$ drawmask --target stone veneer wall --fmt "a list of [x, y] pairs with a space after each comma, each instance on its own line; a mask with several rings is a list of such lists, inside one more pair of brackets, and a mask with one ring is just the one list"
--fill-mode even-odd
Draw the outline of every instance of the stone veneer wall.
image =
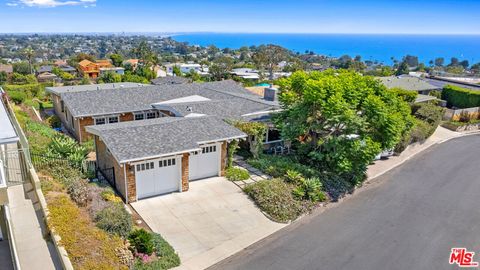
[[188, 191], [189, 187], [189, 153], [184, 153], [181, 159], [181, 171], [182, 187], [182, 191]]
[[130, 202], [134, 202], [137, 200], [136, 195], [136, 189], [135, 172], [134, 165], [126, 164], [125, 163], [126, 169], [127, 176], [126, 174], [127, 181], [128, 199], [129, 204]]

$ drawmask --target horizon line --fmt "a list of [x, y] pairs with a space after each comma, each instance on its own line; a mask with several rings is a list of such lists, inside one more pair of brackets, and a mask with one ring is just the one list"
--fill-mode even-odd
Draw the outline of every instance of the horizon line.
[[0, 35], [33, 34], [78, 34], [82, 35], [93, 34], [153, 34], [176, 35], [195, 34], [272, 34], [295, 35], [414, 35], [433, 36], [437, 35], [454, 36], [480, 36], [480, 33], [410, 33], [406, 32], [402, 33], [384, 32], [379, 32], [375, 33], [369, 32], [358, 33], [338, 32], [245, 32], [241, 31], [235, 32], [213, 31], [158, 31], [160, 32], [152, 31], [102, 31], [92, 32], [74, 31], [70, 32], [64, 31], [41, 31], [25, 32], [19, 31], [21, 32], [0, 32]]

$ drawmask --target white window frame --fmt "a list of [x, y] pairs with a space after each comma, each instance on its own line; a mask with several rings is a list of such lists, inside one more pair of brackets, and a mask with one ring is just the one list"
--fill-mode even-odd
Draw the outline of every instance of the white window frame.
[[[145, 113], [143, 112], [136, 112], [138, 113], [134, 113], [134, 120], [137, 121], [145, 120]], [[137, 119], [137, 115], [140, 116], [141, 114], [142, 118], [143, 119]]]
[[[149, 112], [145, 112], [145, 118], [143, 119], [153, 119], [158, 118], [157, 113], [158, 112], [152, 111], [147, 111]], [[154, 117], [153, 118], [149, 118], [148, 115], [150, 114], [154, 114]]]
[[120, 117], [117, 115], [114, 115], [106, 117], [108, 121], [109, 124], [112, 123], [111, 121], [110, 123], [110, 118], [116, 118], [117, 120], [118, 121], [113, 121], [114, 124], [115, 123], [119, 123], [120, 121]]
[[[120, 119], [120, 115], [107, 115], [105, 116], [93, 117], [94, 121], [94, 125], [100, 125], [109, 124], [111, 123], [109, 118], [116, 117], [118, 121], [112, 123], [117, 123], [121, 122]], [[99, 119], [103, 119], [104, 124], [97, 124], [97, 120], [101, 120]]]
[[[96, 117], [98, 118], [94, 118], [94, 124], [96, 125], [102, 125], [107, 124], [107, 121], [105, 117]], [[97, 120], [101, 120], [102, 118], [103, 122], [104, 123], [98, 124], [97, 121]]]

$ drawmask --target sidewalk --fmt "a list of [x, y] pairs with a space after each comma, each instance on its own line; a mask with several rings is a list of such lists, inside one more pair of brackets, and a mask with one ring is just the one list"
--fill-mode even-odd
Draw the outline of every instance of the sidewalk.
[[264, 173], [250, 165], [240, 156], [236, 155], [234, 157], [233, 163], [235, 167], [239, 167], [247, 170], [250, 175], [250, 178], [246, 180], [232, 181], [233, 183], [243, 190], [246, 186], [257, 182], [263, 180], [268, 180], [272, 178], [272, 177]]
[[385, 160], [377, 160], [374, 164], [369, 166], [367, 170], [368, 181], [369, 180], [373, 179], [402, 164], [406, 161], [433, 145], [441, 143], [451, 139], [460, 137], [472, 134], [478, 132], [463, 133], [455, 132], [439, 126], [436, 130], [432, 136], [422, 143], [416, 143], [407, 147], [399, 156], [392, 156]]
[[[27, 182], [28, 183], [11, 186], [7, 189], [9, 201], [8, 205], [12, 223], [14, 240], [16, 244], [16, 249], [21, 269], [40, 269], [44, 270], [57, 269], [61, 269], [61, 267], [55, 267], [54, 262], [58, 262], [58, 258], [52, 258], [51, 254], [55, 254], [53, 244], [46, 241], [44, 237], [46, 229], [43, 222], [39, 222], [43, 219], [35, 193], [31, 184]], [[13, 159], [9, 162], [19, 162], [18, 159]], [[15, 147], [8, 149], [11, 150], [16, 149], [16, 145]]]

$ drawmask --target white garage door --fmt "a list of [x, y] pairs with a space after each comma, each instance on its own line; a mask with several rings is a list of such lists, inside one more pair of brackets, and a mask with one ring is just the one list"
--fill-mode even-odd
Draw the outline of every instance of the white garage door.
[[179, 190], [179, 183], [181, 178], [180, 167], [181, 167], [180, 162], [177, 158], [166, 158], [168, 159], [155, 160], [137, 164], [135, 166], [136, 190], [138, 199], [144, 198], [171, 192]]
[[202, 151], [198, 151], [190, 154], [189, 161], [189, 180], [193, 180], [205, 178], [215, 176], [217, 176], [219, 172], [220, 160], [220, 147], [216, 145], [210, 145], [208, 146], [202, 146]]

